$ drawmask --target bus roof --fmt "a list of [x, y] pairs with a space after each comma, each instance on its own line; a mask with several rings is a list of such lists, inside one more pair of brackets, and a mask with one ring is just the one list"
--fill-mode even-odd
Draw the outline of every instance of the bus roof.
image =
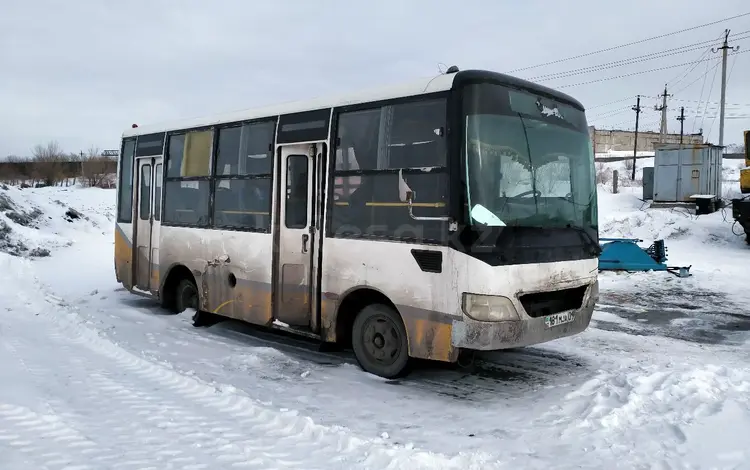
[[400, 85], [374, 88], [344, 95], [329, 97], [322, 97], [304, 101], [295, 101], [271, 106], [249, 109], [216, 115], [141, 126], [126, 129], [121, 136], [126, 137], [178, 130], [197, 128], [278, 116], [286, 114], [352, 105], [444, 91], [451, 89], [455, 80], [460, 76], [460, 80], [472, 80], [476, 79], [494, 81], [535, 91], [563, 100], [583, 110], [583, 106], [575, 99], [567, 95], [543, 86], [514, 77], [499, 73], [481, 70], [468, 70], [443, 74]]

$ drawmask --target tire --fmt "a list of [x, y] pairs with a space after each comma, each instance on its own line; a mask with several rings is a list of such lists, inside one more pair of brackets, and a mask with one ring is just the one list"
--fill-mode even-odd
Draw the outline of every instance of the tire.
[[371, 304], [362, 309], [356, 316], [352, 329], [352, 344], [355, 356], [361, 368], [367, 372], [388, 379], [393, 379], [403, 377], [409, 373], [410, 359], [408, 353], [408, 342], [406, 330], [399, 314], [391, 307], [380, 304]]
[[173, 297], [174, 313], [180, 314], [189, 308], [194, 308], [197, 312], [199, 308], [199, 299], [197, 287], [193, 281], [188, 279], [182, 279], [178, 284]]

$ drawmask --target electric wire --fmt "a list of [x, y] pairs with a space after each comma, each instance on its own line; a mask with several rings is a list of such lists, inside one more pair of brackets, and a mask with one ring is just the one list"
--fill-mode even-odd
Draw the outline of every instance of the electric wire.
[[591, 117], [590, 121], [595, 121], [610, 118], [622, 114], [631, 110], [630, 106], [626, 106], [628, 107], [620, 108], [607, 112], [598, 114]]
[[[703, 73], [705, 74], [700, 75], [693, 81], [687, 85], [683, 87], [674, 93], [676, 95], [683, 92], [702, 79], [705, 81], [705, 78], [711, 70], [710, 69]], [[721, 64], [720, 60], [715, 64], [714, 64], [713, 68], [718, 68]], [[707, 63], [707, 68], [709, 68], [710, 63], [711, 62]]]
[[[555, 88], [567, 88], [591, 84], [601, 82], [619, 79], [643, 74], [676, 68], [696, 62], [694, 61], [680, 64], [676, 64], [650, 69], [614, 76], [600, 78], [583, 82], [561, 85], [560, 85]], [[698, 62], [713, 61], [722, 59], [711, 58], [713, 59], [704, 59]], [[735, 54], [742, 54], [750, 51], [750, 50], [736, 52]]]
[[[710, 98], [715, 82], [716, 76], [718, 71], [718, 67], [714, 69], [714, 72], [711, 84], [709, 91], [707, 95], [707, 99]], [[705, 114], [708, 107], [708, 103], [707, 102], [704, 108], [703, 117], [703, 119], [702, 117], [700, 128], [704, 129], [705, 118]]]
[[[534, 81], [547, 81], [592, 72], [614, 68], [648, 61], [699, 50], [706, 49], [699, 59], [703, 58], [712, 48], [705, 49], [705, 44], [715, 45], [716, 39], [709, 40], [668, 49], [660, 51], [605, 63], [566, 71], [549, 73], [528, 78], [525, 80]], [[742, 40], [749, 39], [750, 35], [733, 40], [736, 42]], [[692, 61], [687, 64], [693, 64]], [[697, 67], [698, 60], [695, 64]]]
[[710, 26], [746, 16], [750, 16], [750, 12], [746, 12], [711, 22], [656, 36], [602, 49], [569, 57], [535, 65], [518, 68], [505, 73], [513, 73], [568, 61], [618, 49], [659, 39]]
[[[687, 77], [698, 65], [698, 62], [689, 67], [687, 71], [681, 76], [681, 78], [679, 73], [672, 79], [667, 82], [667, 85], [674, 87]], [[699, 60], [703, 59], [711, 50], [715, 43], [721, 40], [721, 35], [713, 40], [709, 46], [698, 59]], [[672, 82], [678, 77], [680, 77], [676, 82]]]
[[[703, 99], [703, 95], [707, 78], [709, 71], [709, 62], [706, 65], [706, 71], [703, 77], [703, 82], [697, 108], [698, 110], [698, 114], [700, 114], [701, 100]], [[693, 118], [693, 124], [691, 128], [691, 133], [695, 131], [695, 126], [697, 122], [697, 118]], [[719, 65], [718, 62], [714, 68], [714, 77]], [[708, 105], [708, 101], [710, 98], [710, 91], [708, 97], [707, 95], [706, 102], [706, 106]]]
[[636, 97], [634, 96], [628, 96], [628, 97], [620, 99], [606, 103], [601, 104], [590, 107], [587, 108], [587, 112], [588, 111], [602, 107], [611, 106], [609, 105], [615, 104], [633, 99]]

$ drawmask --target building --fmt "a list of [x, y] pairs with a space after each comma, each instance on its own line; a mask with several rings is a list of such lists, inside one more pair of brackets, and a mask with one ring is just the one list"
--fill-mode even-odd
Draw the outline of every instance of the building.
[[[597, 129], [593, 126], [589, 126], [589, 131], [594, 147], [595, 153], [606, 153], [610, 151], [632, 151], [634, 147], [635, 135], [635, 131]], [[661, 136], [659, 132], [648, 131], [638, 132], [638, 151], [655, 151], [654, 144], [659, 144]], [[683, 143], [688, 144], [703, 144], [703, 137], [702, 133], [683, 135]], [[664, 143], [671, 144], [680, 144], [680, 134], [667, 133], [664, 138]]]

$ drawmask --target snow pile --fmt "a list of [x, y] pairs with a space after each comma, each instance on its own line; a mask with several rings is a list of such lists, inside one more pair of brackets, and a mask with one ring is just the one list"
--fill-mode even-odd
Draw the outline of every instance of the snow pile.
[[114, 220], [115, 191], [92, 188], [22, 188], [0, 184], [0, 251], [16, 256], [33, 257], [45, 257], [60, 248], [72, 245], [88, 235], [99, 235], [111, 233]]
[[[750, 456], [744, 438], [750, 430], [750, 370], [740, 357], [718, 348], [707, 355], [693, 345], [669, 341], [662, 338], [653, 338], [628, 344], [619, 362], [599, 371], [595, 376], [564, 396], [561, 401], [539, 420], [553, 422], [562, 429], [560, 440], [584, 449], [583, 466], [589, 458], [593, 463], [604, 454], [609, 454], [627, 468], [742, 468]], [[600, 339], [617, 345], [630, 335], [602, 333]], [[614, 468], [603, 464], [601, 468]]]
[[599, 228], [601, 237], [626, 238], [637, 238], [649, 241], [661, 239], [666, 240], [691, 240], [697, 243], [707, 243], [726, 245], [738, 245], [743, 239], [736, 235], [737, 229], [733, 230], [733, 221], [730, 208], [725, 208], [712, 214], [697, 216], [692, 208], [652, 208], [650, 202], [641, 200], [635, 189], [625, 188], [618, 194], [599, 190]]

